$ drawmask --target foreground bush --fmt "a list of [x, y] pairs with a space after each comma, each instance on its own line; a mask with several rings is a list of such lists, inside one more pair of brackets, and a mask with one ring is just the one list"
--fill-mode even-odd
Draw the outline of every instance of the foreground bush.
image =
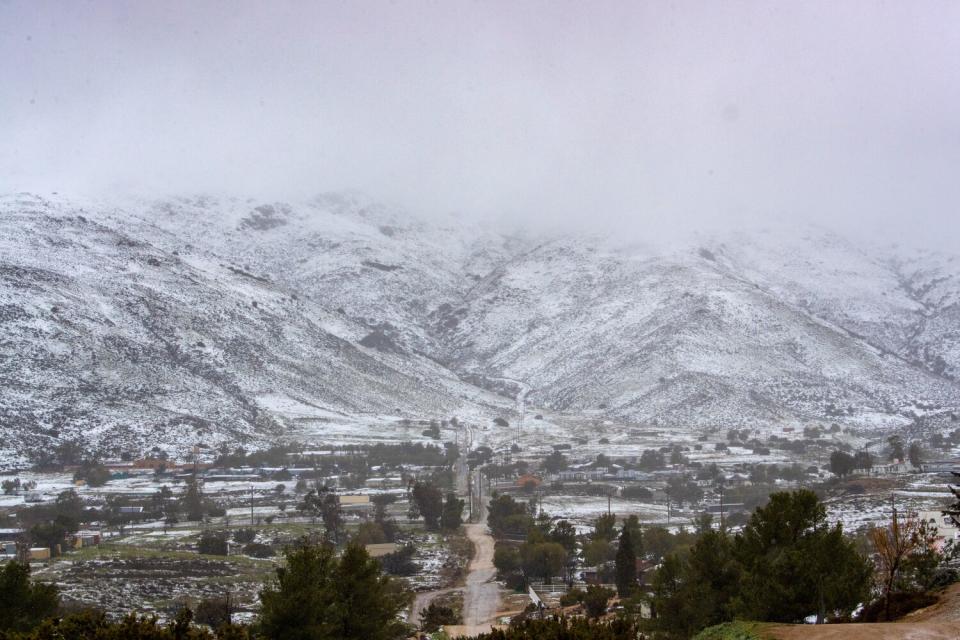
[[33, 583], [30, 579], [30, 568], [28, 564], [16, 562], [8, 562], [0, 572], [0, 635], [4, 631], [24, 631], [32, 628], [45, 618], [55, 614], [59, 606], [59, 592], [55, 586], [41, 583]]
[[581, 618], [575, 619], [553, 618], [545, 620], [527, 620], [507, 630], [494, 630], [489, 633], [477, 636], [475, 640], [636, 640], [639, 636], [639, 629], [633, 621], [620, 619], [605, 623], [593, 623]]
[[103, 613], [83, 613], [69, 616], [59, 620], [47, 620], [34, 630], [27, 632], [0, 632], [0, 640], [248, 640], [250, 636], [245, 628], [232, 626], [223, 626], [215, 634], [191, 624], [192, 615], [189, 610], [185, 610], [172, 622], [163, 626], [154, 618], [140, 617], [131, 615], [118, 622], [109, 622]]

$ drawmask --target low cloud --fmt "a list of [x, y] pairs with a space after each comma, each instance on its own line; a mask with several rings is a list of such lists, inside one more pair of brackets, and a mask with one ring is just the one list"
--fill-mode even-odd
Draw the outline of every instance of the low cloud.
[[616, 226], [643, 235], [669, 230], [807, 221], [960, 251], [960, 71], [959, 4], [952, 2], [863, 2], [486, 3], [239, 3], [5, 2], [0, 11], [0, 190], [174, 193], [188, 191], [239, 193], [268, 198], [297, 198], [352, 187], [420, 211], [503, 218], [578, 228]]

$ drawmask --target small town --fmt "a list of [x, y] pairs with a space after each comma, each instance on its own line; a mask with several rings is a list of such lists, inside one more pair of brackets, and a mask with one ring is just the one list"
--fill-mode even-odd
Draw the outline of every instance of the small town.
[[[732, 431], [673, 439], [673, 445], [657, 447], [660, 431], [624, 431], [617, 425], [597, 425], [593, 433], [610, 431], [612, 437], [583, 438], [548, 445], [542, 433], [559, 433], [562, 422], [539, 414], [518, 430], [499, 417], [490, 446], [468, 446], [485, 429], [453, 419], [398, 423], [393, 438], [422, 430], [413, 441], [287, 444], [252, 452], [194, 446], [185, 461], [164, 454], [129, 460], [76, 460], [70, 446], [55, 452], [47, 467], [3, 474], [0, 502], [0, 559], [29, 562], [33, 579], [57, 585], [65, 606], [104, 610], [114, 616], [150, 614], [166, 622], [186, 608], [213, 630], [223, 623], [254, 623], [258, 617], [261, 591], [288, 550], [307, 540], [335, 545], [358, 544], [411, 594], [400, 615], [416, 637], [470, 636], [532, 616], [613, 618], [628, 604], [618, 586], [624, 530], [636, 536], [629, 603], [646, 620], [657, 598], [655, 577], [669, 555], [696, 542], [705, 530], [739, 533], [772, 493], [812, 488], [825, 507], [826, 519], [870, 547], [870, 533], [897, 518], [924, 525], [933, 547], [943, 554], [941, 572], [956, 571], [952, 551], [960, 530], [943, 511], [949, 507], [960, 427], [943, 440], [868, 442], [856, 433], [828, 428], [765, 434]], [[603, 588], [604, 598], [583, 599]]]

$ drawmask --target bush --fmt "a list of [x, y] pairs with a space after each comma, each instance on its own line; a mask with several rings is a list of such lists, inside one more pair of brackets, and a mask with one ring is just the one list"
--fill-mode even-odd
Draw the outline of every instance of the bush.
[[245, 555], [257, 558], [269, 558], [275, 555], [273, 548], [269, 545], [261, 543], [253, 542], [243, 547], [243, 552]]
[[407, 545], [392, 553], [384, 555], [379, 560], [384, 572], [396, 576], [409, 576], [414, 574], [419, 570], [419, 566], [411, 560], [416, 550], [412, 545]]
[[214, 504], [210, 504], [207, 508], [207, 515], [211, 517], [222, 517], [226, 515], [226, 509], [220, 505]]
[[725, 623], [705, 629], [694, 637], [694, 640], [759, 640], [768, 636], [762, 632], [762, 624], [738, 621], [734, 622]]
[[204, 533], [201, 537], [198, 546], [198, 553], [208, 555], [228, 555], [228, 543], [225, 534]]
[[104, 465], [97, 463], [85, 463], [74, 475], [74, 480], [81, 480], [91, 487], [97, 487], [102, 486], [108, 482], [111, 478], [110, 471]]
[[233, 535], [233, 538], [235, 542], [242, 544], [253, 542], [256, 536], [256, 531], [252, 528], [242, 528], [235, 531]]
[[637, 485], [624, 487], [621, 496], [626, 499], [643, 500], [652, 500], [653, 494], [650, 490], [645, 487]]
[[616, 594], [613, 590], [597, 585], [590, 585], [587, 589], [584, 598], [584, 606], [588, 617], [592, 619], [600, 618], [607, 610], [607, 602]]
[[229, 598], [218, 597], [201, 600], [197, 605], [194, 615], [195, 622], [207, 625], [214, 629], [219, 629], [222, 625], [230, 623], [232, 608]]
[[575, 588], [563, 594], [560, 599], [560, 603], [561, 607], [567, 607], [582, 603], [586, 595], [584, 591], [577, 588]]
[[421, 611], [421, 628], [424, 632], [431, 633], [438, 631], [442, 626], [451, 625], [457, 625], [462, 623], [461, 619], [452, 608], [434, 603], [431, 603], [429, 606]]
[[864, 608], [860, 614], [857, 622], [881, 622], [895, 620], [913, 611], [932, 605], [938, 601], [937, 596], [928, 593], [914, 592], [900, 592], [890, 594], [890, 619], [886, 620], [884, 615], [885, 609], [885, 603], [883, 598], [878, 599]]

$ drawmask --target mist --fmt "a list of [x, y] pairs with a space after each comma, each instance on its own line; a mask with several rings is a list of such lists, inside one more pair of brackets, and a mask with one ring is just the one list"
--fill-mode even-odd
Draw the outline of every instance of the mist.
[[674, 230], [805, 222], [960, 252], [960, 4], [953, 2], [699, 2], [513, 3], [101, 2], [1, 2], [0, 11], [0, 190], [88, 194], [209, 192], [289, 200], [348, 187], [426, 214], [447, 213], [585, 230], [612, 227], [644, 236]]

